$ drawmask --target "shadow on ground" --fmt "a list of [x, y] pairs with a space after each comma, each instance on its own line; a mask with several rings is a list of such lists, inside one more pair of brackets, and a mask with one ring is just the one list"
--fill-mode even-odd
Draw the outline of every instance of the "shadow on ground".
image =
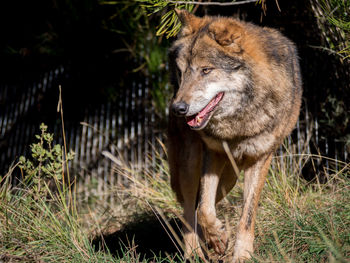
[[[96, 250], [106, 250], [106, 247], [111, 253], [111, 254], [119, 258], [123, 257], [127, 251], [130, 251], [130, 248], [135, 248], [136, 252], [141, 256], [140, 259], [153, 259], [155, 256], [164, 258], [169, 255], [173, 258], [179, 258], [180, 252], [179, 254], [180, 245], [175, 240], [171, 232], [162, 219], [158, 219], [157, 216], [145, 214], [136, 218], [131, 222], [127, 224], [121, 229], [113, 233], [96, 237], [92, 242]], [[172, 229], [176, 233], [179, 238], [182, 238], [180, 231], [181, 223], [179, 220], [171, 219], [167, 219]]]

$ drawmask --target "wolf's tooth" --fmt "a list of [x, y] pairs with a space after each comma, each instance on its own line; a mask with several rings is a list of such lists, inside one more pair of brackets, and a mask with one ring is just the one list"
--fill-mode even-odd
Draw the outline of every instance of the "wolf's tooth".
[[202, 118], [198, 116], [196, 118], [196, 122], [199, 123], [202, 121]]

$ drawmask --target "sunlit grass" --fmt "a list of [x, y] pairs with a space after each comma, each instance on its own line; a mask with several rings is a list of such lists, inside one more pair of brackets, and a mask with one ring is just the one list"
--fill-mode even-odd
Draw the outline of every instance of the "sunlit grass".
[[[290, 150], [282, 156], [274, 157], [274, 168], [270, 168], [266, 184], [264, 188], [259, 207], [256, 228], [255, 253], [251, 262], [346, 262], [350, 257], [350, 204], [350, 193], [349, 164], [338, 162], [338, 171], [328, 168], [326, 176], [328, 181], [322, 185], [316, 179], [312, 182], [305, 181], [300, 174], [300, 169], [307, 162], [322, 158], [317, 155], [295, 154]], [[169, 186], [169, 177], [167, 169], [155, 170], [151, 173], [147, 172], [142, 175], [137, 175], [123, 166], [122, 170], [118, 170], [118, 174], [124, 174], [132, 183], [129, 188], [123, 188], [115, 191], [124, 191], [129, 198], [138, 200], [139, 208], [149, 210], [153, 207], [166, 211], [168, 216], [174, 216], [181, 217], [181, 209], [176, 202]], [[234, 190], [218, 206], [219, 213], [234, 238], [235, 228], [241, 212], [242, 198], [243, 173]], [[333, 167], [334, 160], [328, 159], [329, 167]], [[166, 163], [160, 167], [166, 167]]]
[[[169, 224], [169, 218], [181, 218], [182, 211], [170, 187], [167, 162], [158, 155], [156, 166], [145, 169], [137, 169], [126, 163], [116, 156], [110, 157], [117, 163], [114, 173], [125, 178], [127, 185], [112, 186], [104, 192], [105, 197], [89, 203], [80, 200], [73, 187], [67, 187], [59, 176], [51, 178], [56, 186], [55, 191], [45, 183], [41, 184], [45, 189], [43, 197], [32, 185], [11, 188], [10, 181], [11, 171], [1, 178], [0, 201], [0, 260], [7, 262], [182, 262], [181, 247], [181, 235], [177, 234], [181, 226], [174, 229]], [[255, 250], [251, 262], [347, 262], [350, 257], [350, 193], [349, 164], [338, 164], [338, 171], [328, 169], [327, 174], [328, 181], [323, 184], [305, 181], [298, 173], [301, 165], [311, 158], [320, 158], [319, 156], [297, 155], [291, 152], [274, 158], [274, 166], [270, 170], [262, 195], [257, 216]], [[131, 236], [129, 244], [121, 244], [118, 253], [109, 250], [105, 243], [98, 251], [92, 244], [93, 239], [104, 234], [118, 231], [144, 214], [155, 214], [176, 248], [177, 253], [166, 257], [156, 255], [150, 260], [137, 252], [138, 243], [134, 243]], [[217, 205], [219, 215], [231, 233], [232, 240], [227, 253], [232, 253], [236, 225], [241, 214], [243, 173], [236, 186], [227, 197]], [[114, 203], [107, 200], [110, 194], [118, 199]], [[332, 160], [328, 160], [332, 168]], [[213, 255], [209, 249], [208, 254]]]

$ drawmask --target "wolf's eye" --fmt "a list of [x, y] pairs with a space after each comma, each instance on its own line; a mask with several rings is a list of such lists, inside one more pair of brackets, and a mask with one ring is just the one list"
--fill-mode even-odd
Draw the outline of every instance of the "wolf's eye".
[[234, 70], [236, 71], [240, 69], [242, 65], [240, 64], [238, 64], [234, 66], [233, 69]]
[[205, 75], [209, 74], [213, 69], [214, 68], [203, 68], [202, 70], [202, 74]]

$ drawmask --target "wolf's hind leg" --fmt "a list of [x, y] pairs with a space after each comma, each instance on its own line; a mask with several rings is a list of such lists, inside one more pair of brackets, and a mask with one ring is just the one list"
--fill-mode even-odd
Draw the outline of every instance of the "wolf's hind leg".
[[201, 177], [200, 187], [199, 206], [199, 222], [202, 227], [206, 239], [214, 249], [216, 253], [220, 254], [224, 254], [227, 246], [227, 242], [228, 238], [223, 225], [221, 221], [216, 217], [216, 211], [215, 207], [216, 201], [217, 191], [220, 179], [222, 173], [226, 163], [226, 159], [223, 155], [212, 152], [208, 150], [205, 154], [204, 163], [204, 172]]
[[184, 252], [185, 258], [198, 257], [203, 259], [205, 258], [200, 247], [199, 238], [197, 231], [196, 233], [197, 222], [196, 213], [197, 199], [197, 195], [199, 188], [199, 183], [200, 171], [198, 171], [198, 176], [194, 176], [197, 174], [197, 171], [192, 171], [192, 177], [187, 174], [187, 178], [183, 178], [180, 182], [183, 199], [184, 217], [185, 222], [183, 226], [184, 246], [185, 244]]
[[205, 260], [205, 257], [200, 246], [198, 233], [196, 231], [196, 226], [197, 224], [195, 216], [195, 203], [193, 203], [189, 200], [185, 201], [183, 206], [184, 208], [184, 218], [186, 222], [183, 226], [184, 248], [184, 255], [186, 259], [199, 257]]
[[169, 155], [169, 164], [171, 173], [172, 185], [173, 189], [176, 193], [180, 202], [184, 209], [184, 223], [182, 228], [184, 241], [184, 254], [185, 258], [198, 257], [205, 259], [203, 253], [200, 247], [199, 238], [196, 229], [197, 224], [196, 215], [197, 197], [199, 189], [200, 179], [202, 164], [202, 143], [196, 138], [192, 138], [191, 142], [187, 140], [183, 141], [174, 141], [168, 146], [169, 150], [168, 157]]
[[224, 169], [221, 175], [219, 183], [217, 190], [216, 199], [216, 203], [218, 203], [220, 201], [229, 193], [236, 183], [238, 174], [237, 176], [232, 166], [229, 162], [227, 162], [224, 167]]

